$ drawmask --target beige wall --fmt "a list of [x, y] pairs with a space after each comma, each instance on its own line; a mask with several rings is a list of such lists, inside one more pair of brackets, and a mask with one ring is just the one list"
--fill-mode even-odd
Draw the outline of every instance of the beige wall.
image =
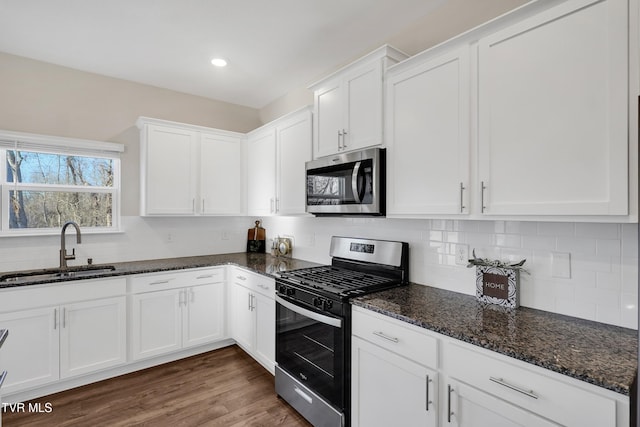
[[7, 54], [0, 52], [0, 129], [50, 135], [125, 143], [125, 152], [122, 156], [122, 215], [139, 215], [139, 134], [135, 124], [139, 115], [241, 132], [247, 132], [261, 125], [258, 110], [236, 105], [71, 69]]
[[[410, 55], [414, 55], [475, 27], [518, 7], [528, 2], [530, 0], [448, 0], [434, 10], [428, 15], [389, 39], [385, 42]], [[260, 119], [265, 123], [294, 110], [313, 103], [313, 94], [305, 88], [297, 88], [264, 107], [260, 111]], [[362, 56], [380, 46], [373, 45], [367, 50], [362, 52]], [[341, 64], [334, 64], [334, 71], [347, 64], [348, 62]], [[318, 76], [309, 83], [310, 85], [324, 76]]]

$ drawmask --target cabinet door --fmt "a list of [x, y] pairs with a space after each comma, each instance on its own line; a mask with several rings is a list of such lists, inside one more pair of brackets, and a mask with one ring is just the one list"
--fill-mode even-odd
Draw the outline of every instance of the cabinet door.
[[251, 292], [243, 286], [236, 284], [232, 284], [232, 301], [231, 309], [233, 313], [233, 322], [231, 326], [233, 338], [242, 347], [248, 351], [253, 351], [254, 347], [255, 327], [255, 318], [253, 310], [253, 296]]
[[132, 357], [135, 360], [162, 354], [181, 348], [181, 295], [179, 290], [167, 290], [131, 295], [132, 310], [131, 329]]
[[497, 427], [551, 427], [560, 425], [537, 416], [532, 413], [510, 404], [489, 394], [458, 381], [451, 379], [447, 382], [447, 386], [444, 390], [446, 403], [442, 424], [453, 427], [484, 427], [488, 426]]
[[278, 190], [277, 213], [285, 215], [304, 214], [306, 210], [306, 179], [305, 162], [311, 160], [312, 133], [311, 124], [311, 114], [308, 110], [297, 116], [277, 127], [278, 131]]
[[146, 133], [146, 140], [142, 142], [143, 171], [141, 172], [143, 204], [142, 211], [144, 215], [191, 215], [195, 213], [195, 204], [197, 177], [196, 170], [194, 166], [197, 155], [198, 139], [198, 133], [193, 131], [147, 124]]
[[352, 337], [352, 417], [353, 425], [366, 427], [375, 426], [436, 426], [438, 418], [437, 379], [436, 373], [416, 363], [357, 337]]
[[212, 342], [224, 337], [224, 282], [196, 286], [183, 290], [183, 299], [186, 303], [183, 310], [183, 346], [186, 347]]
[[315, 91], [314, 96], [315, 113], [314, 116], [314, 150], [313, 157], [316, 158], [336, 153], [341, 150], [343, 140], [342, 133], [344, 129], [343, 118], [343, 97], [340, 79], [336, 79], [329, 82], [323, 87]]
[[242, 214], [243, 185], [242, 144], [241, 138], [202, 133], [200, 143], [200, 197], [198, 209], [202, 215], [237, 215]]
[[70, 304], [61, 307], [60, 350], [60, 363], [61, 377], [66, 377], [83, 374], [101, 369], [118, 365], [126, 362], [126, 296]]
[[60, 312], [57, 307], [44, 308], [4, 314], [0, 315], [0, 328], [10, 330], [10, 335], [3, 344], [0, 354], [1, 369], [9, 371], [1, 391], [6, 394], [52, 382], [59, 379], [59, 325]]
[[268, 368], [273, 375], [275, 371], [275, 324], [276, 320], [275, 315], [276, 308], [274, 299], [266, 297], [258, 293], [253, 293], [253, 304], [256, 318], [255, 349], [256, 356], [259, 361]]
[[479, 43], [479, 160], [484, 214], [623, 215], [628, 213], [628, 175], [627, 171], [628, 127], [628, 72], [627, 63], [628, 29], [626, 0], [571, 0], [483, 39]]
[[342, 150], [354, 150], [382, 143], [382, 119], [383, 109], [382, 104], [383, 94], [382, 61], [378, 61], [374, 63], [359, 67], [346, 76], [343, 82], [344, 92], [344, 129], [345, 133], [343, 137]]
[[264, 131], [249, 135], [248, 140], [247, 172], [248, 176], [247, 201], [247, 207], [248, 215], [262, 216], [274, 214], [275, 210], [276, 180], [276, 139], [275, 130], [271, 128]]
[[402, 72], [393, 74], [387, 79], [387, 116], [388, 214], [453, 214], [468, 213], [469, 159], [470, 140], [469, 135], [469, 51], [466, 46]]

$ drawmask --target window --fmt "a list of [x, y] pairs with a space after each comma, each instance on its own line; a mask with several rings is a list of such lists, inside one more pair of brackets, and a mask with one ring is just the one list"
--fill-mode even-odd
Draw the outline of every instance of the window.
[[119, 154], [124, 148], [119, 144], [4, 132], [0, 132], [0, 166], [1, 178], [0, 182], [2, 198], [0, 205], [2, 209], [0, 235], [47, 234], [53, 232], [58, 233], [65, 221], [74, 221], [84, 229], [99, 231], [113, 231], [119, 228], [120, 163]]

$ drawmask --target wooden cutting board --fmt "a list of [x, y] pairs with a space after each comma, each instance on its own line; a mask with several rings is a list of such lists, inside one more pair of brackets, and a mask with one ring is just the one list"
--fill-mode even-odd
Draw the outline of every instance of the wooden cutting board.
[[247, 252], [261, 253], [265, 253], [266, 245], [266, 233], [265, 229], [260, 226], [261, 221], [257, 220], [253, 228], [248, 229], [247, 238]]

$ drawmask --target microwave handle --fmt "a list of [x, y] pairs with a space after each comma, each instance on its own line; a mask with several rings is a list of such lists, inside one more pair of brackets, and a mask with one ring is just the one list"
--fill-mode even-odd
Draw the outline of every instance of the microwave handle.
[[359, 161], [355, 163], [352, 174], [352, 190], [356, 204], [360, 204], [361, 203], [361, 199], [359, 194], [358, 181], [359, 172], [361, 165], [362, 161]]

